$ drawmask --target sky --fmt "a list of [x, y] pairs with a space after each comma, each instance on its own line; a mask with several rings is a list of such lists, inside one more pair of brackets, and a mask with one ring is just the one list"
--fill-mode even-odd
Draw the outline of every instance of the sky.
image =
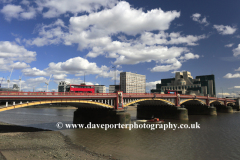
[[48, 86], [44, 83], [49, 81], [49, 91], [57, 91], [58, 81], [69, 81], [73, 84], [79, 84], [85, 81], [88, 84], [113, 85], [117, 72], [116, 83], [119, 84], [119, 72], [131, 72], [146, 75], [147, 92], [155, 88], [156, 83], [161, 83], [161, 79], [171, 78], [175, 76], [175, 71], [190, 71], [193, 77], [197, 76], [215, 74], [217, 96], [239, 96], [240, 92], [240, 30], [240, 0], [219, 0], [215, 1], [203, 0], [150, 0], [146, 1], [132, 0], [121, 1], [113, 0], [0, 0], [0, 80], [2, 87], [8, 87], [7, 79], [10, 79], [10, 88], [14, 84], [21, 84], [22, 91], [46, 91]]

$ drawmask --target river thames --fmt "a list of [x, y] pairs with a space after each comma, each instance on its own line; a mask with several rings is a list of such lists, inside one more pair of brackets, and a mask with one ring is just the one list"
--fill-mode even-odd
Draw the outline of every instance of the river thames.
[[[0, 121], [23, 126], [28, 126], [45, 129], [58, 130], [63, 134], [69, 137], [72, 141], [74, 143], [81, 146], [85, 146], [88, 150], [105, 155], [111, 155], [120, 159], [165, 159], [163, 160], [169, 159], [173, 160], [182, 159], [216, 159], [239, 159], [240, 155], [239, 149], [240, 147], [240, 112], [228, 113], [220, 113], [216, 116], [199, 115], [197, 116], [189, 115], [189, 121], [166, 120], [165, 124], [169, 122], [179, 124], [183, 123], [190, 124], [195, 124], [197, 121], [200, 125], [200, 129], [178, 129], [174, 130], [170, 129], [165, 130], [161, 129], [152, 130], [148, 129], [134, 129], [130, 130], [126, 129], [109, 129], [106, 131], [103, 129], [68, 129], [64, 128], [59, 130], [56, 126], [56, 122], [62, 122], [63, 124], [72, 123], [74, 109], [62, 109], [40, 108], [22, 108], [6, 111], [0, 113]], [[136, 121], [136, 110], [130, 110], [132, 122]]]

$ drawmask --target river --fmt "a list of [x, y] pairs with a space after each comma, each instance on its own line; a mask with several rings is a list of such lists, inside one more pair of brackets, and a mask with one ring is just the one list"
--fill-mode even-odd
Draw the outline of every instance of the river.
[[[134, 129], [130, 130], [126, 129], [109, 129], [106, 131], [103, 129], [68, 129], [64, 128], [60, 130], [56, 127], [56, 122], [68, 123], [72, 123], [74, 109], [62, 109], [40, 108], [22, 108], [1, 112], [0, 113], [0, 121], [17, 125], [34, 127], [53, 130], [58, 130], [69, 137], [76, 144], [84, 146], [89, 150], [106, 155], [111, 155], [117, 158], [124, 159], [162, 159], [167, 160], [190, 159], [209, 159], [213, 160], [226, 159], [239, 159], [240, 155], [239, 149], [240, 147], [240, 112], [230, 113], [218, 113], [218, 116], [205, 116], [207, 115], [189, 116], [189, 122], [183, 122], [176, 120], [167, 120], [166, 123], [170, 122], [178, 124], [184, 123], [193, 124], [197, 122], [200, 124], [200, 129], [178, 129], [174, 130], [170, 129], [165, 130], [161, 129], [152, 130], [148, 129]], [[135, 110], [129, 111], [131, 115], [132, 121], [136, 121], [136, 112]]]

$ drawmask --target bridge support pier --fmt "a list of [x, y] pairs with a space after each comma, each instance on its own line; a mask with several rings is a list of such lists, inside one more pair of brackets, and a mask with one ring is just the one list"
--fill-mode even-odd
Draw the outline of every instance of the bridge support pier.
[[233, 108], [230, 106], [218, 105], [214, 105], [215, 108], [216, 106], [217, 112], [222, 113], [233, 113]]
[[138, 105], [137, 108], [137, 118], [140, 119], [151, 119], [153, 116], [162, 119], [173, 119], [184, 120], [188, 120], [188, 110], [186, 108], [182, 108], [174, 106], [152, 106], [142, 105]]
[[193, 104], [191, 105], [184, 105], [185, 108], [188, 109], [188, 114], [191, 115], [217, 115], [217, 111], [216, 108], [211, 106], [212, 107], [205, 105], [199, 105]]
[[122, 111], [116, 111], [112, 109], [104, 108], [78, 108], [74, 113], [73, 123], [76, 124], [83, 124], [87, 125], [90, 121], [93, 124], [130, 124], [131, 122], [131, 117], [129, 113]]

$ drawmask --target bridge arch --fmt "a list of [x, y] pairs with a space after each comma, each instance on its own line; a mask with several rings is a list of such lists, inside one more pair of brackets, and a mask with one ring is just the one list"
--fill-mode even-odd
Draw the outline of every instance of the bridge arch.
[[39, 101], [31, 102], [27, 103], [19, 104], [14, 105], [2, 108], [0, 108], [0, 112], [3, 111], [19, 108], [23, 108], [24, 107], [37, 105], [46, 104], [61, 103], [73, 103], [92, 104], [105, 107], [108, 108], [113, 108], [115, 107], [107, 104], [106, 104], [98, 102], [86, 100], [71, 100], [67, 99], [69, 100], [53, 100]]
[[217, 102], [223, 105], [224, 105], [224, 102], [217, 100], [213, 100], [215, 101], [212, 101], [208, 104], [216, 103]]
[[151, 100], [161, 101], [172, 105], [176, 105], [175, 104], [167, 100], [158, 98], [154, 98], [156, 99], [139, 99], [126, 104], [123, 106], [128, 106], [135, 103], [145, 101], [153, 101]]
[[186, 102], [191, 101], [197, 101], [201, 102], [201, 103], [206, 105], [207, 104], [203, 101], [199, 99], [187, 99], [185, 100], [181, 102], [180, 101], [180, 105], [181, 105]]
[[233, 102], [227, 102], [227, 106], [229, 104], [235, 105], [235, 103]]

